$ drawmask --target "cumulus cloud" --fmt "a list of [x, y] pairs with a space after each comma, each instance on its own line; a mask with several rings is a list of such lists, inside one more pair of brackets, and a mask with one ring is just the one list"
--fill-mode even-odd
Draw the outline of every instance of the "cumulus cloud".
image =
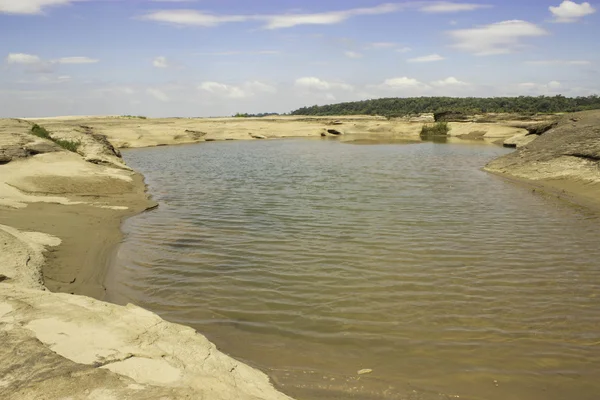
[[430, 54], [432, 55], [423, 56], [409, 59], [406, 61], [413, 63], [421, 63], [432, 62], [441, 61], [445, 59], [446, 58], [438, 54]]
[[480, 9], [489, 8], [493, 6], [489, 5], [469, 3], [456, 3], [444, 1], [436, 2], [429, 4], [424, 5], [420, 7], [420, 11], [431, 13], [451, 13], [467, 11], [472, 11]]
[[39, 14], [43, 12], [45, 8], [53, 6], [60, 6], [69, 5], [75, 2], [84, 0], [0, 0], [0, 13], [13, 14]]
[[553, 14], [555, 22], [564, 23], [570, 23], [575, 22], [584, 17], [592, 14], [596, 12], [596, 10], [590, 3], [586, 2], [579, 4], [575, 2], [569, 0], [565, 0], [558, 6], [550, 6], [549, 9], [552, 14]]
[[23, 53], [9, 53], [5, 61], [9, 64], [36, 64], [41, 63], [41, 58], [36, 55], [27, 54]]
[[146, 88], [146, 93], [156, 99], [163, 102], [167, 102], [171, 100], [170, 99], [167, 94], [165, 94], [162, 90], [155, 88], [148, 88], [147, 90]]
[[198, 88], [203, 91], [205, 91], [218, 96], [235, 99], [239, 99], [251, 97], [259, 93], [276, 93], [276, 88], [270, 85], [257, 81], [253, 81], [247, 82], [240, 86], [230, 85], [212, 81], [207, 81], [200, 84]]
[[298, 88], [310, 90], [321, 91], [328, 91], [336, 89], [351, 91], [354, 89], [351, 85], [341, 82], [336, 82], [326, 81], [316, 77], [304, 77], [298, 78], [295, 82], [295, 86]]
[[461, 81], [454, 77], [448, 77], [448, 78], [431, 82], [432, 87], [433, 86], [440, 87], [456, 87], [469, 85], [465, 82]]
[[152, 63], [154, 67], [159, 68], [168, 68], [169, 66], [169, 64], [166, 57], [162, 56], [159, 56], [154, 59]]
[[88, 64], [97, 63], [100, 61], [97, 59], [95, 59], [87, 57], [79, 56], [75, 56], [77, 57], [63, 57], [53, 61], [60, 64]]
[[387, 79], [381, 84], [377, 87], [384, 89], [427, 89], [429, 86], [421, 82], [416, 79], [407, 77], [399, 77]]
[[454, 39], [456, 43], [452, 46], [456, 49], [482, 56], [487, 55], [504, 54], [511, 53], [524, 47], [521, 41], [526, 38], [545, 36], [549, 33], [537, 25], [526, 21], [518, 20], [510, 20], [468, 29], [462, 29], [449, 31], [450, 37]]

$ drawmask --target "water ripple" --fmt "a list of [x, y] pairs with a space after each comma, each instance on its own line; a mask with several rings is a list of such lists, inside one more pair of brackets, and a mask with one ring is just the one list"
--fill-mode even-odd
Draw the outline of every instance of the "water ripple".
[[[129, 151], [124, 154], [128, 164], [144, 173], [160, 208], [128, 220], [124, 226], [127, 236], [111, 272], [110, 294], [116, 301], [131, 301], [158, 312], [166, 318], [195, 327], [228, 352], [265, 370], [284, 391], [301, 398], [412, 399], [444, 399], [454, 396], [471, 399], [596, 399], [600, 389], [600, 331], [596, 328], [600, 317], [600, 218], [596, 215], [480, 172], [479, 167], [507, 150], [483, 145], [398, 144], [362, 146], [341, 144], [334, 141], [287, 140], [243, 143], [234, 142]], [[372, 367], [374, 373], [357, 379], [356, 370]]]

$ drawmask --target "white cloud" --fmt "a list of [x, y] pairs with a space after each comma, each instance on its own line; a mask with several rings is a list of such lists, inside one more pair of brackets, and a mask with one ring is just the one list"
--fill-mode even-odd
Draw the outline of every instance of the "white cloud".
[[544, 65], [577, 65], [581, 66], [585, 65], [589, 65], [593, 64], [589, 61], [585, 60], [562, 60], [557, 59], [553, 60], [542, 60], [526, 61], [525, 64], [530, 65], [539, 65], [537, 66]]
[[457, 42], [452, 46], [459, 50], [479, 55], [484, 55], [505, 54], [513, 52], [524, 47], [521, 41], [524, 38], [546, 36], [548, 32], [536, 25], [527, 21], [517, 20], [510, 20], [482, 26], [474, 28], [449, 31], [449, 35]]
[[212, 81], [207, 81], [200, 84], [199, 89], [216, 95], [228, 98], [239, 99], [251, 97], [259, 93], [276, 93], [276, 88], [270, 85], [257, 81], [253, 81], [247, 82], [240, 86], [230, 85]]
[[432, 62], [441, 61], [445, 59], [446, 58], [438, 54], [433, 54], [425, 56], [408, 59], [407, 61], [413, 63], [419, 63]]
[[206, 13], [194, 10], [161, 10], [141, 16], [143, 19], [160, 22], [165, 22], [180, 25], [194, 26], [211, 27], [217, 26], [225, 23], [238, 22], [243, 22], [254, 18], [252, 16], [234, 15], [230, 15], [220, 16]]
[[162, 90], [155, 88], [148, 88], [147, 90], [146, 88], [146, 93], [151, 96], [160, 101], [166, 102], [170, 101], [170, 99]]
[[162, 56], [159, 56], [154, 59], [152, 63], [154, 67], [159, 68], [168, 68], [169, 66], [169, 64], [166, 57]]
[[431, 13], [450, 13], [468, 11], [472, 11], [480, 9], [489, 8], [493, 6], [488, 5], [468, 3], [456, 3], [444, 1], [440, 1], [425, 5], [420, 7], [420, 11]]
[[337, 89], [348, 91], [352, 91], [354, 87], [348, 84], [341, 82], [333, 82], [322, 80], [316, 77], [304, 77], [298, 78], [295, 82], [295, 87], [307, 90], [326, 91]]
[[164, 22], [186, 26], [192, 26], [213, 27], [227, 23], [238, 23], [252, 21], [257, 21], [262, 22], [265, 29], [275, 29], [288, 28], [300, 25], [322, 25], [337, 24], [355, 16], [368, 15], [376, 15], [399, 11], [406, 6], [399, 4], [393, 4], [390, 3], [377, 6], [365, 8], [359, 8], [337, 11], [307, 14], [252, 15], [219, 15], [207, 13], [195, 10], [184, 9], [176, 10], [160, 10], [145, 15], [140, 18], [158, 22]]
[[369, 15], [377, 15], [400, 11], [404, 7], [399, 4], [393, 4], [389, 3], [367, 8], [358, 8], [340, 11], [310, 14], [292, 14], [268, 16], [264, 18], [267, 20], [266, 29], [272, 29], [287, 28], [299, 25], [323, 25], [340, 23], [354, 16]]
[[465, 82], [461, 81], [454, 77], [448, 77], [448, 78], [431, 82], [432, 87], [433, 86], [440, 87], [464, 86], [469, 85]]
[[565, 0], [558, 6], [550, 6], [549, 9], [552, 14], [553, 14], [555, 22], [564, 23], [570, 23], [575, 22], [581, 18], [592, 14], [596, 12], [595, 8], [587, 2], [579, 4], [569, 0]]
[[100, 61], [98, 59], [94, 59], [87, 57], [75, 56], [77, 57], [65, 57], [54, 60], [48, 62], [44, 62], [39, 56], [35, 55], [20, 53], [10, 53], [6, 59], [7, 63], [12, 64], [25, 64], [42, 66], [43, 63], [45, 67], [50, 68], [52, 64], [85, 64], [96, 63]]
[[406, 53], [412, 51], [412, 48], [408, 47], [402, 47], [397, 49], [394, 51], [401, 53]]
[[9, 64], [37, 64], [41, 62], [40, 56], [22, 53], [9, 53], [5, 61]]
[[83, 1], [81, 0], [0, 0], [0, 13], [15, 14], [39, 14], [43, 12], [44, 8], [52, 6], [60, 6], [69, 5], [77, 1]]
[[344, 53], [346, 57], [355, 59], [362, 58], [363, 56], [363, 54], [357, 52], [351, 51], [347, 51]]
[[55, 62], [61, 64], [85, 64], [98, 63], [99, 61], [98, 59], [94, 59], [87, 57], [78, 56], [74, 57], [66, 57], [60, 58], [54, 61]]
[[379, 86], [380, 88], [395, 89], [420, 89], [418, 88], [424, 89], [428, 88], [428, 86], [414, 78], [402, 77], [393, 78], [387, 79]]

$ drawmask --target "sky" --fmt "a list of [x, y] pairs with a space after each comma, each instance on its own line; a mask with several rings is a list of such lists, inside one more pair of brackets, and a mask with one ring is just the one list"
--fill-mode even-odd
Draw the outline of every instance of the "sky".
[[0, 117], [34, 117], [68, 115], [143, 115], [153, 117], [200, 117], [232, 115], [236, 113], [287, 112], [303, 106], [386, 97], [441, 96], [480, 97], [534, 95], [586, 96], [600, 93], [600, 4], [565, 0], [405, 1], [351, 0], [0, 0]]

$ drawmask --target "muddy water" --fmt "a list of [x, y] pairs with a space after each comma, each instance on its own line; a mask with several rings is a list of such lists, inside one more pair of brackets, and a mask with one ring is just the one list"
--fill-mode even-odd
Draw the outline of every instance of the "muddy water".
[[[463, 399], [592, 400], [600, 397], [600, 216], [482, 172], [479, 167], [508, 150], [489, 145], [418, 143], [361, 146], [321, 140], [284, 140], [280, 141], [218, 142], [187, 146], [126, 151], [126, 162], [145, 175], [152, 194], [161, 207], [130, 219], [125, 224], [126, 239], [118, 253], [109, 284], [113, 300], [134, 302], [161, 314], [164, 318], [194, 327], [228, 353], [267, 372], [282, 391], [301, 399]], [[373, 372], [358, 375], [365, 368]]]

